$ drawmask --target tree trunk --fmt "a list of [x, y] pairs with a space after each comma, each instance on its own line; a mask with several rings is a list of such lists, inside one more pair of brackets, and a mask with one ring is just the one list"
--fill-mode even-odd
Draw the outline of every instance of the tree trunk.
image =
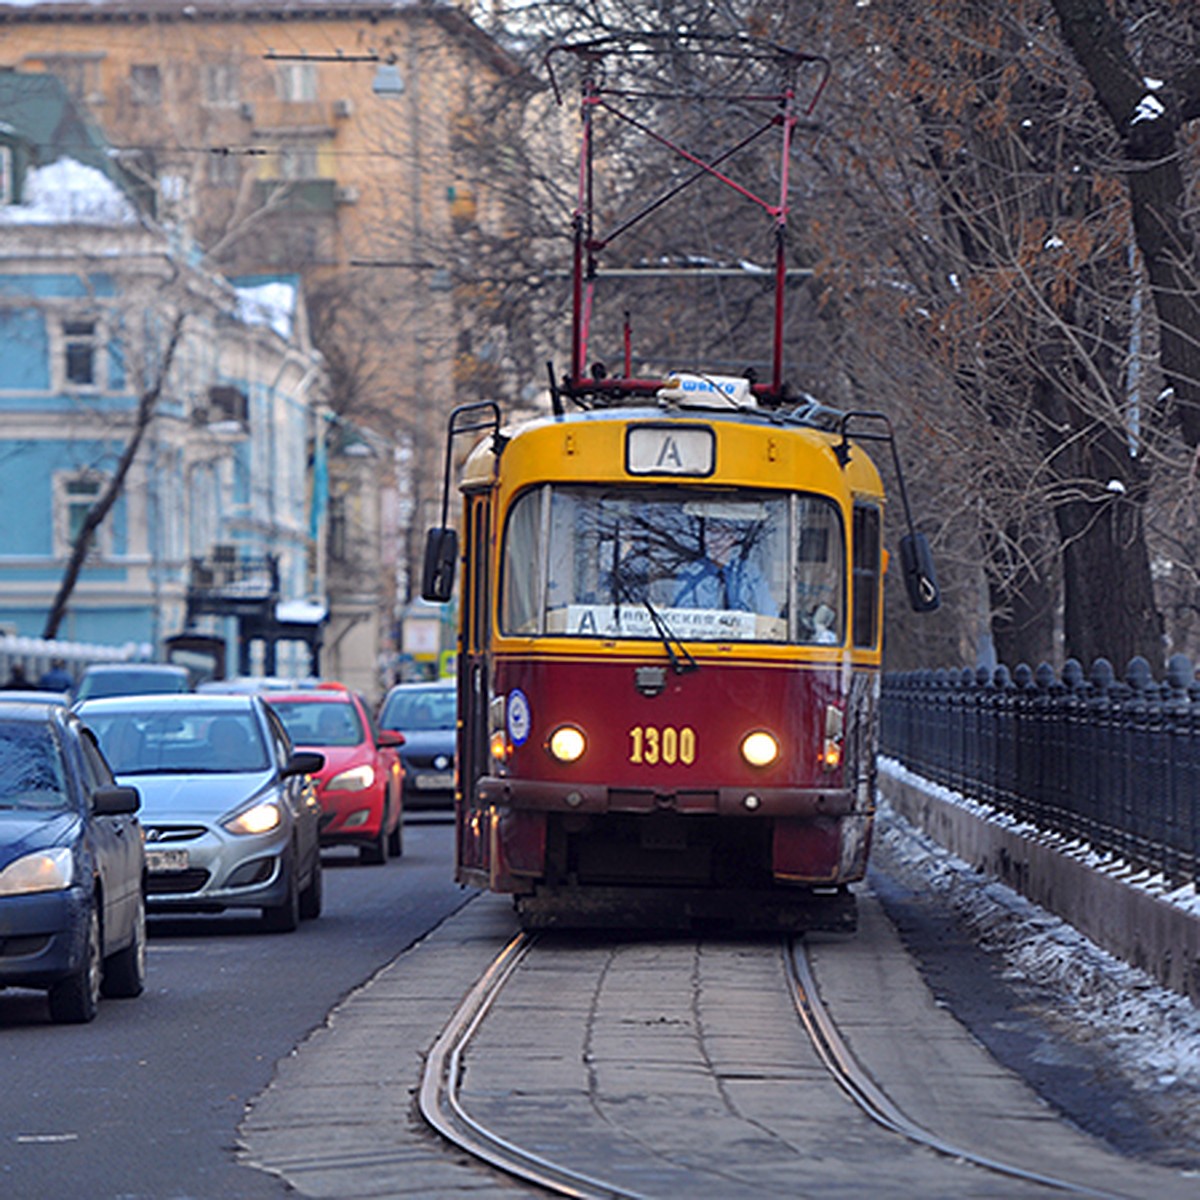
[[1145, 657], [1157, 672], [1164, 660], [1164, 622], [1155, 605], [1148, 553], [1144, 536], [1142, 504], [1122, 495], [1095, 505], [1081, 501], [1059, 505], [1055, 514], [1063, 535], [1064, 623], [1066, 655], [1088, 665], [1097, 657], [1106, 657], [1120, 673], [1135, 654]]
[[[1047, 460], [1059, 487], [1051, 502], [1062, 545], [1062, 559], [1065, 654], [1087, 664], [1097, 657], [1107, 657], [1120, 671], [1132, 656], [1143, 655], [1156, 668], [1163, 662], [1165, 625], [1156, 605], [1144, 524], [1147, 483], [1144, 465], [1130, 453], [1125, 430], [1098, 421], [1052, 382], [1057, 373], [1049, 370], [1035, 389], [1033, 399], [1046, 418], [1046, 428], [1055, 432]], [[1044, 352], [1047, 361], [1054, 358], [1066, 368], [1061, 344]]]
[[1160, 326], [1160, 365], [1173, 390], [1175, 408], [1185, 443], [1200, 446], [1200, 338], [1200, 295], [1195, 284], [1200, 272], [1200, 247], [1188, 209], [1185, 183], [1180, 164], [1182, 124], [1200, 115], [1200, 69], [1194, 66], [1151, 95], [1142, 74], [1126, 49], [1121, 28], [1107, 0], [1052, 0], [1066, 40], [1089, 80], [1131, 162], [1127, 176], [1135, 236], [1144, 261]]
[[985, 566], [991, 612], [991, 632], [997, 660], [1011, 667], [1022, 661], [1034, 666], [1043, 661], [1053, 662], [1055, 652], [1054, 635], [1057, 586], [1047, 571], [1034, 565], [1047, 556], [1046, 544], [1036, 544], [1033, 534], [1020, 535], [1012, 531], [1025, 564], [1014, 569], [1007, 563]]

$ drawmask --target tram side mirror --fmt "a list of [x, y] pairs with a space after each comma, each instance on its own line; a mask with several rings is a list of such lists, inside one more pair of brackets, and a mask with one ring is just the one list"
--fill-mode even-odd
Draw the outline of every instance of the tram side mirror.
[[919, 532], [903, 535], [900, 541], [900, 553], [903, 576], [912, 609], [917, 613], [933, 611], [940, 607], [940, 593], [937, 582], [932, 553], [925, 535]]
[[449, 601], [453, 590], [458, 552], [457, 532], [452, 528], [435, 527], [428, 530], [424, 558], [422, 582], [422, 597], [428, 601], [442, 603]]

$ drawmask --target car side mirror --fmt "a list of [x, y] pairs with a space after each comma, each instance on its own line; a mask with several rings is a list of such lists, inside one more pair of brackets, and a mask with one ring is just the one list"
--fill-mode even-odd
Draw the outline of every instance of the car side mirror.
[[424, 558], [422, 582], [422, 596], [427, 601], [444, 603], [450, 600], [453, 589], [458, 552], [457, 534], [454, 529], [446, 527], [435, 527], [428, 531]]
[[403, 734], [398, 731], [384, 729], [380, 731], [378, 739], [378, 746], [385, 747], [397, 748], [404, 745], [406, 740]]
[[133, 814], [139, 810], [141, 802], [140, 793], [136, 787], [115, 785], [99, 787], [92, 792], [92, 806], [95, 814], [104, 816]]
[[902, 537], [900, 541], [900, 553], [903, 576], [912, 610], [919, 613], [932, 611], [940, 608], [940, 595], [931, 551], [926, 536], [918, 531]]
[[306, 775], [315, 775], [323, 769], [326, 760], [323, 754], [313, 751], [295, 751], [292, 755], [283, 772], [283, 776]]

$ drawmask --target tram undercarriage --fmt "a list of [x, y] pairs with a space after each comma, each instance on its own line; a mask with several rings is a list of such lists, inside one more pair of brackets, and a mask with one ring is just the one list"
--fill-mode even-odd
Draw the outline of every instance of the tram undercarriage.
[[776, 887], [768, 889], [729, 888], [720, 890], [670, 886], [648, 887], [624, 886], [538, 886], [532, 895], [517, 897], [514, 903], [523, 929], [632, 928], [671, 931], [713, 930], [786, 932], [793, 933], [815, 932], [854, 933], [857, 927], [856, 899], [847, 887], [812, 889]]
[[519, 917], [525, 929], [635, 927], [674, 930], [709, 928], [785, 932], [825, 931], [851, 933], [856, 929], [856, 901], [844, 880], [860, 876], [843, 870], [844, 840], [863, 843], [869, 824], [822, 818], [804, 823], [811, 841], [835, 851], [821, 873], [829, 882], [783, 882], [780, 878], [775, 822], [724, 819], [663, 813], [644, 816], [610, 814], [600, 817], [551, 814], [546, 827], [545, 873], [514, 898]]

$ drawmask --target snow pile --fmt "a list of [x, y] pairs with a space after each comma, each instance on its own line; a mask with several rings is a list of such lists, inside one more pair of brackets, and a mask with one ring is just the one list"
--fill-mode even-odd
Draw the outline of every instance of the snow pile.
[[1064, 1036], [1102, 1051], [1129, 1089], [1142, 1097], [1191, 1144], [1200, 1147], [1200, 1012], [1187, 998], [1159, 986], [1152, 977], [1105, 952], [1061, 919], [1025, 899], [1022, 895], [978, 872], [900, 816], [881, 798], [876, 836], [889, 855], [954, 910], [983, 949], [1000, 957], [1008, 980], [1030, 983], [1054, 998], [1042, 1017]]
[[128, 196], [100, 170], [64, 157], [49, 165], [33, 169], [26, 175], [23, 204], [0, 206], [0, 224], [78, 224], [112, 226], [133, 225], [139, 222], [138, 212]]

